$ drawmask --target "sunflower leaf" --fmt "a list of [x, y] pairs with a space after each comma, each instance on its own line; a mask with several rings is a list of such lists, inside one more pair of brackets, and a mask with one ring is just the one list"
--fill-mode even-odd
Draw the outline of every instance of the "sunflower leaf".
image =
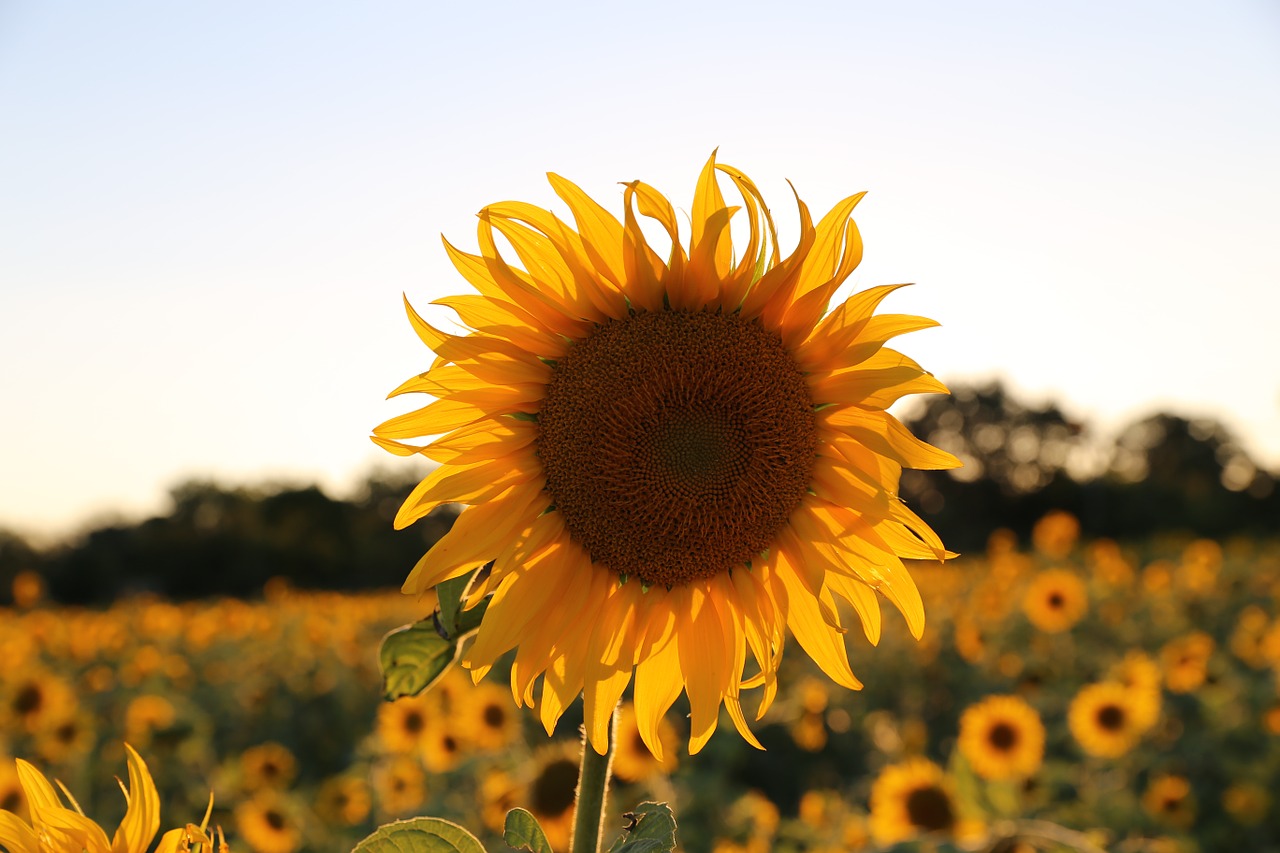
[[488, 603], [487, 597], [469, 609], [463, 610], [463, 602], [467, 589], [473, 578], [473, 573], [442, 582], [436, 586], [439, 610], [436, 617], [440, 630], [446, 638], [456, 642], [479, 627]]
[[383, 679], [383, 697], [388, 701], [419, 694], [428, 688], [446, 672], [458, 656], [457, 643], [439, 636], [432, 620], [423, 620], [392, 631], [383, 638], [379, 656]]
[[407, 820], [397, 821], [380, 827], [354, 847], [351, 853], [486, 853], [478, 839], [462, 826], [445, 820], [434, 818], [414, 818]]
[[671, 809], [664, 803], [643, 803], [632, 812], [624, 815], [627, 825], [623, 833], [609, 849], [608, 853], [669, 853], [676, 848], [676, 822]]
[[505, 819], [504, 840], [508, 847], [520, 851], [529, 851], [529, 853], [552, 853], [552, 849], [541, 826], [530, 812], [520, 807], [508, 812]]

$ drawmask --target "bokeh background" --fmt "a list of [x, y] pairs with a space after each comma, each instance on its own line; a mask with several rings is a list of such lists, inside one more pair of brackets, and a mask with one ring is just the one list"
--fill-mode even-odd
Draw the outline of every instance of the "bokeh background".
[[[947, 768], [950, 794], [982, 824], [1043, 817], [1109, 845], [1276, 845], [1277, 824], [1256, 795], [1280, 785], [1276, 533], [1280, 523], [1280, 254], [1280, 168], [1280, 9], [1273, 2], [642, 4], [0, 3], [0, 401], [0, 751], [54, 767], [98, 814], [117, 814], [122, 737], [148, 754], [176, 823], [198, 819], [211, 786], [238, 849], [340, 850], [385, 817], [433, 808], [478, 821], [477, 803], [531, 800], [561, 741], [475, 729], [484, 694], [418, 710], [456, 723], [410, 730], [411, 712], [378, 710], [377, 637], [432, 608], [388, 593], [453, 518], [447, 509], [405, 533], [389, 529], [396, 505], [422, 469], [374, 449], [367, 432], [408, 405], [382, 396], [429, 362], [400, 309], [402, 292], [419, 307], [465, 287], [443, 256], [439, 234], [467, 247], [479, 207], [506, 198], [557, 207], [543, 173], [555, 170], [617, 210], [623, 181], [641, 177], [684, 205], [711, 150], [758, 181], [789, 245], [797, 228], [788, 179], [815, 211], [857, 190], [866, 257], [845, 291], [909, 280], [885, 307], [942, 321], [901, 346], [956, 391], [897, 410], [916, 433], [962, 457], [963, 470], [904, 476], [902, 493], [968, 561], [920, 581], [935, 591], [931, 639], [915, 648], [895, 622], [879, 650], [859, 649], [864, 694], [820, 694], [797, 661], [792, 699], [768, 718], [770, 757], [750, 756], [726, 733], [713, 740], [713, 755], [636, 782], [684, 807], [687, 849], [817, 849], [868, 816], [870, 785], [892, 763], [922, 755]], [[1034, 790], [992, 794], [955, 767], [958, 716], [986, 695], [1010, 693], [1030, 701], [1051, 732]], [[1107, 679], [1129, 650], [1158, 662], [1161, 721], [1119, 759], [1089, 757], [1066, 727], [1067, 706], [1086, 685]], [[1087, 613], [1059, 632], [1037, 628], [1024, 592], [1046, 570], [1065, 569], [1084, 583]], [[1197, 630], [1209, 691], [1174, 689], [1177, 645]], [[11, 781], [0, 767], [0, 807], [19, 806]], [[1162, 815], [1159, 796], [1177, 790], [1184, 810]], [[1043, 546], [1052, 530], [1071, 530], [1067, 546]]]

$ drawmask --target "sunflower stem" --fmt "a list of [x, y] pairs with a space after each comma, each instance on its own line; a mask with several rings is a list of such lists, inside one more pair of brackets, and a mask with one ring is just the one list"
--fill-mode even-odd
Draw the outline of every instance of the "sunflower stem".
[[603, 828], [604, 809], [607, 796], [615, 743], [617, 713], [616, 708], [610, 718], [607, 748], [605, 755], [600, 755], [590, 743], [585, 726], [583, 727], [582, 756], [576, 800], [573, 835], [570, 849], [572, 853], [597, 853], [600, 847]]

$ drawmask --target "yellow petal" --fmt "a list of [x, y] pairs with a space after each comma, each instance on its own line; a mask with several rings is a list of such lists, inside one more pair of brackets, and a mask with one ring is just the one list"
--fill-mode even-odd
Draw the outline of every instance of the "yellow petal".
[[114, 836], [111, 848], [112, 853], [145, 853], [159, 828], [159, 800], [157, 791], [143, 759], [130, 745], [126, 743], [129, 783], [128, 808]]
[[36, 833], [24, 822], [11, 812], [0, 810], [0, 844], [7, 848], [11, 853], [43, 853], [43, 848]]
[[822, 412], [821, 417], [826, 423], [842, 431], [876, 453], [888, 457], [903, 467], [930, 470], [947, 469], [960, 467], [961, 463], [956, 457], [917, 438], [892, 415], [882, 411], [875, 411], [854, 407], [845, 407]]
[[584, 674], [584, 723], [589, 741], [600, 755], [607, 754], [611, 718], [631, 677], [635, 661], [638, 629], [640, 582], [628, 582], [614, 587], [606, 600], [596, 625]]
[[474, 405], [448, 400], [438, 400], [420, 409], [393, 418], [373, 429], [374, 437], [388, 439], [415, 438], [445, 433], [474, 422], [492, 414]]
[[825, 620], [819, 609], [818, 600], [803, 587], [795, 571], [780, 561], [776, 576], [786, 589], [787, 599], [787, 622], [792, 634], [806, 652], [828, 676], [838, 683], [851, 689], [861, 689], [862, 684], [853, 674], [848, 660], [847, 651], [842, 635], [836, 632]]
[[651, 605], [649, 622], [645, 642], [649, 649], [636, 666], [634, 698], [637, 726], [643, 741], [659, 761], [664, 760], [661, 740], [658, 734], [659, 723], [678, 697], [685, 683], [679, 660], [679, 645], [675, 636], [676, 618], [671, 605], [673, 594], [663, 590], [651, 589], [648, 594], [658, 599]]

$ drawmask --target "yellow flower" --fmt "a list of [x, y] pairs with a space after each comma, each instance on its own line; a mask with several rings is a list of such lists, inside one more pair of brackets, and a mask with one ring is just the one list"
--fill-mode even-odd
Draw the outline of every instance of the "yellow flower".
[[1215, 647], [1214, 639], [1206, 633], [1198, 631], [1168, 642], [1162, 649], [1160, 656], [1166, 686], [1172, 693], [1188, 693], [1194, 691], [1204, 683], [1208, 670], [1208, 664]]
[[1134, 716], [1134, 724], [1139, 731], [1144, 732], [1153, 727], [1159, 717], [1161, 698], [1161, 672], [1159, 666], [1147, 655], [1141, 651], [1131, 650], [1125, 657], [1110, 669], [1109, 679], [1118, 683], [1137, 695], [1137, 699], [1131, 703], [1131, 712]]
[[1054, 509], [1041, 518], [1033, 528], [1032, 537], [1033, 544], [1037, 551], [1052, 559], [1060, 559], [1066, 557], [1074, 547], [1080, 532], [1080, 523], [1071, 513]]
[[297, 821], [280, 793], [271, 789], [261, 789], [250, 799], [242, 802], [235, 807], [234, 814], [238, 836], [256, 853], [294, 853], [301, 848], [302, 834]]
[[1184, 777], [1175, 775], [1163, 775], [1152, 779], [1142, 798], [1144, 809], [1158, 821], [1182, 828], [1189, 827], [1195, 820], [1195, 805], [1188, 780]]
[[466, 722], [465, 733], [467, 741], [484, 751], [494, 751], [506, 748], [521, 738], [521, 718], [511, 709], [505, 690], [493, 684], [482, 683], [466, 696], [466, 705], [463, 711], [463, 717]]
[[1015, 696], [991, 696], [966, 709], [960, 718], [959, 749], [978, 775], [991, 780], [1024, 779], [1034, 775], [1040, 768], [1044, 753], [1045, 729], [1036, 711], [1023, 700]]
[[927, 759], [915, 757], [884, 768], [873, 784], [871, 791], [869, 824], [872, 836], [877, 843], [885, 845], [909, 839], [920, 833], [953, 832], [958, 825], [958, 813], [950, 783], [941, 768]]
[[1029, 621], [1038, 629], [1047, 633], [1059, 633], [1070, 629], [1084, 616], [1088, 608], [1088, 598], [1084, 582], [1070, 570], [1052, 569], [1041, 572], [1032, 580], [1024, 596], [1023, 607]]
[[[17, 760], [17, 772], [30, 817], [29, 825], [7, 807], [17, 803], [11, 795], [4, 798], [5, 810], [0, 811], [0, 844], [13, 853], [133, 853], [146, 853], [159, 828], [159, 797], [143, 758], [126, 743], [129, 783], [125, 791], [127, 806], [125, 814], [110, 842], [103, 828], [82, 814], [73, 799], [69, 809], [47, 778], [28, 762]], [[185, 830], [175, 829], [165, 834], [158, 846], [157, 853], [175, 853]]]
[[75, 695], [69, 684], [59, 676], [42, 669], [32, 669], [6, 677], [7, 683], [0, 697], [0, 724], [22, 728], [34, 734], [63, 719], [76, 708]]
[[124, 720], [126, 736], [132, 741], [148, 745], [154, 732], [168, 729], [174, 724], [176, 717], [176, 710], [169, 700], [159, 695], [145, 694], [132, 699], [125, 710]]
[[378, 804], [385, 813], [395, 816], [403, 815], [419, 807], [425, 799], [427, 795], [425, 773], [420, 763], [415, 759], [403, 755], [391, 757], [386, 763], [376, 768], [373, 774], [373, 781]]
[[[622, 223], [561, 176], [549, 178], [573, 214], [577, 231], [548, 211], [516, 201], [490, 205], [479, 213], [478, 256], [445, 244], [452, 261], [479, 294], [441, 299], [473, 331], [462, 336], [440, 332], [408, 308], [413, 329], [438, 358], [392, 393], [427, 392], [439, 400], [376, 427], [373, 441], [398, 455], [422, 454], [442, 464], [415, 488], [396, 517], [404, 528], [446, 502], [468, 504], [451, 529], [412, 569], [403, 590], [417, 594], [493, 561], [491, 572], [470, 592], [470, 601], [494, 593], [478, 635], [463, 661], [478, 681], [504, 652], [518, 646], [511, 684], [517, 703], [537, 708], [548, 732], [580, 693], [590, 742], [603, 754], [610, 714], [633, 676], [640, 731], [651, 751], [662, 753], [657, 724], [683, 689], [691, 704], [690, 752], [699, 751], [715, 729], [722, 703], [742, 736], [757, 747], [741, 708], [740, 687], [763, 686], [759, 714], [772, 702], [785, 631], [838, 683], [859, 688], [849, 665], [837, 599], [849, 600], [870, 640], [881, 633], [877, 590], [901, 610], [917, 639], [923, 630], [922, 600], [901, 560], [950, 557], [933, 531], [897, 498], [901, 468], [954, 468], [958, 460], [912, 437], [885, 409], [906, 394], [945, 392], [945, 385], [884, 343], [899, 334], [936, 325], [921, 317], [873, 314], [895, 285], [855, 294], [828, 314], [828, 301], [860, 261], [863, 245], [850, 216], [861, 195], [843, 200], [815, 226], [802, 202], [800, 245], [781, 258], [771, 215], [749, 177], [710, 158], [700, 177], [691, 210], [692, 235], [686, 251], [671, 202], [641, 181], [626, 184]], [[741, 192], [749, 231], [748, 245], [734, 249], [717, 171]], [[671, 248], [651, 246], [636, 216], [636, 208], [666, 232]], [[496, 241], [510, 244], [524, 269], [509, 264]], [[748, 648], [760, 671], [743, 682]], [[401, 439], [444, 435], [422, 448]], [[544, 619], [550, 608], [583, 618]]]
[[1223, 808], [1236, 822], [1246, 826], [1253, 826], [1265, 819], [1272, 798], [1266, 788], [1256, 783], [1247, 781], [1234, 783], [1225, 790], [1222, 797]]
[[368, 782], [353, 775], [331, 777], [321, 785], [316, 797], [315, 810], [326, 822], [337, 825], [353, 826], [363, 821], [369, 814], [371, 807], [371, 798]]
[[658, 736], [663, 746], [665, 761], [659, 761], [650, 751], [641, 737], [634, 706], [630, 703], [625, 703], [619, 708], [612, 771], [614, 777], [627, 782], [640, 782], [660, 774], [669, 774], [675, 769], [677, 762], [675, 747], [678, 738], [675, 729], [667, 718], [660, 719], [658, 726]]
[[243, 752], [240, 759], [244, 789], [251, 791], [267, 788], [274, 789], [285, 789], [291, 784], [297, 773], [297, 765], [295, 757], [289, 749], [276, 742], [267, 742], [247, 749]]
[[381, 742], [387, 751], [402, 754], [414, 753], [420, 750], [426, 734], [428, 722], [434, 711], [427, 693], [412, 697], [404, 697], [389, 703], [383, 703], [378, 706], [376, 729]]
[[524, 793], [525, 806], [538, 820], [543, 829], [552, 848], [559, 853], [568, 849], [574, 814], [574, 806], [579, 775], [579, 764], [571, 750], [553, 747], [539, 753], [536, 757], [536, 770]]
[[1132, 749], [1143, 733], [1142, 721], [1154, 717], [1147, 709], [1141, 707], [1142, 703], [1150, 701], [1149, 697], [1115, 682], [1102, 682], [1084, 686], [1072, 701], [1068, 710], [1068, 725], [1073, 735], [1084, 751], [1091, 755], [1108, 758], [1117, 758]]

